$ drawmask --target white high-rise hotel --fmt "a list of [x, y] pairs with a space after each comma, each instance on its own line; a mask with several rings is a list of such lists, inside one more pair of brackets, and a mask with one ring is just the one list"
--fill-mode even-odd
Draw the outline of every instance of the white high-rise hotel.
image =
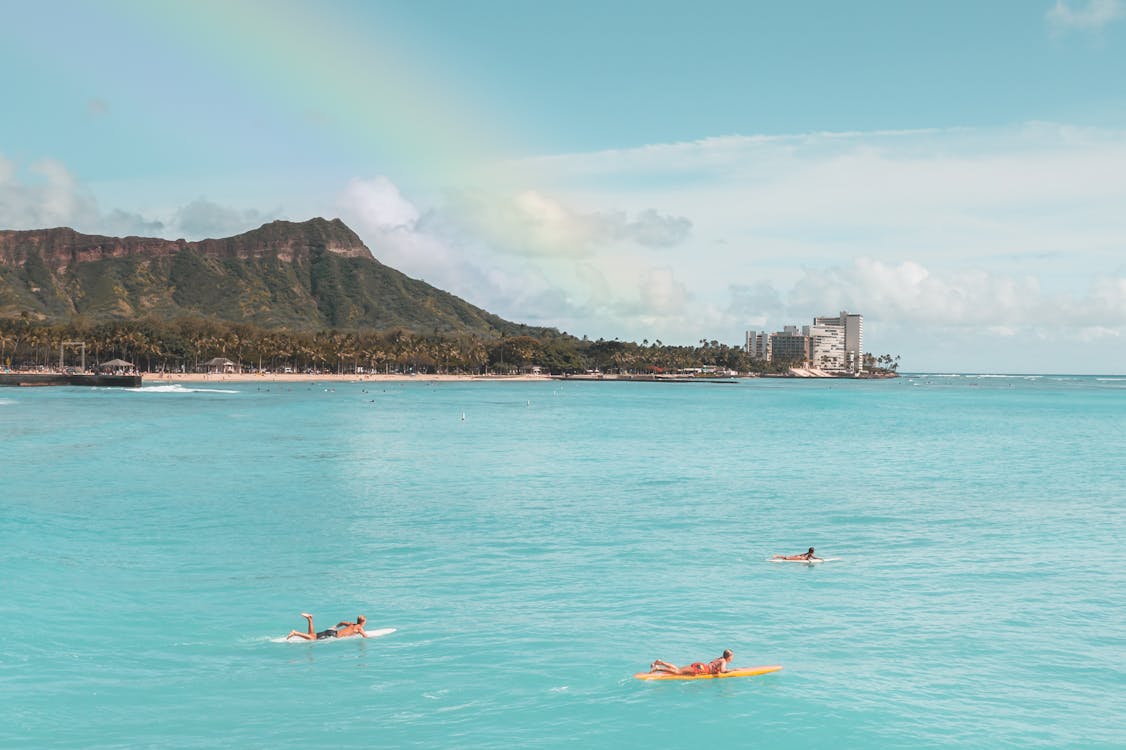
[[799, 334], [797, 326], [785, 326], [783, 331], [771, 334], [766, 332], [747, 331], [745, 348], [752, 357], [769, 361], [790, 361], [836, 372], [859, 372], [863, 367], [863, 316], [842, 311], [838, 316], [815, 316], [812, 326], [803, 326]]

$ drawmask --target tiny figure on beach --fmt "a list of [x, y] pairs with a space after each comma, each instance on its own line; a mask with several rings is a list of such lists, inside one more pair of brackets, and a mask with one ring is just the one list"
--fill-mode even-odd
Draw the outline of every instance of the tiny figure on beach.
[[721, 656], [707, 663], [695, 662], [687, 666], [681, 667], [658, 659], [651, 664], [650, 673], [663, 673], [685, 675], [722, 674], [728, 670], [728, 666], [733, 656], [733, 652], [729, 648], [723, 652]]
[[358, 615], [356, 622], [342, 621], [332, 628], [317, 632], [314, 627], [313, 615], [308, 613], [300, 613], [307, 621], [307, 632], [302, 632], [292, 629], [287, 638], [297, 637], [307, 640], [319, 640], [333, 638], [342, 638], [357, 635], [367, 638], [367, 633], [363, 630], [367, 620], [364, 615]]
[[815, 558], [814, 547], [810, 547], [806, 553], [787, 556], [778, 554], [772, 555], [772, 559], [795, 561], [810, 560]]

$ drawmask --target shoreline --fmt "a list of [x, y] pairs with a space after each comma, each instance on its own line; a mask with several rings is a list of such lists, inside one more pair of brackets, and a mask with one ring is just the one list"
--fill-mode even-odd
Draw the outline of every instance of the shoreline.
[[660, 382], [730, 383], [761, 378], [779, 378], [801, 380], [842, 379], [855, 380], [888, 378], [896, 375], [862, 378], [834, 375], [818, 371], [807, 371], [802, 374], [793, 373], [770, 375], [680, 378], [645, 375], [590, 375], [556, 376], [543, 374], [499, 375], [401, 374], [282, 374], [278, 373], [260, 374], [237, 373], [217, 374], [191, 373], [142, 373], [145, 383], [244, 383], [369, 382], [546, 382], [550, 381], [573, 382]]
[[145, 384], [162, 383], [292, 383], [315, 382], [407, 382], [416, 381], [436, 382], [507, 381], [549, 381], [552, 377], [545, 375], [461, 375], [439, 374], [412, 375], [406, 374], [343, 374], [323, 373], [319, 374], [249, 373], [208, 374], [202, 373], [142, 373]]
[[[544, 382], [552, 381], [573, 382], [676, 382], [727, 383], [760, 378], [807, 379], [841, 379], [841, 377], [819, 372], [789, 373], [781, 374], [688, 378], [645, 375], [590, 375], [556, 376], [545, 374], [492, 375], [444, 374], [411, 374], [265, 373], [155, 373], [143, 372], [115, 375], [95, 375], [91, 372], [72, 376], [41, 371], [37, 372], [8, 372], [0, 378], [0, 385], [23, 385], [22, 379], [42, 381], [39, 385], [63, 385], [65, 380], [105, 378], [111, 380], [140, 378], [144, 384], [209, 383], [217, 384], [257, 383], [289, 384], [327, 382], [373, 383], [418, 382]], [[848, 377], [843, 379], [876, 379]]]
[[323, 383], [383, 383], [428, 382], [432, 383], [499, 382], [605, 382], [730, 383], [761, 378], [778, 378], [794, 380], [813, 380], [840, 379], [857, 380], [895, 378], [899, 374], [861, 377], [836, 375], [817, 370], [792, 370], [787, 373], [744, 375], [731, 375], [719, 377], [694, 377], [629, 374], [625, 375], [613, 374], [560, 376], [545, 374], [527, 374], [505, 375], [369, 373], [362, 374], [318, 373], [197, 373], [141, 372], [100, 375], [89, 373], [70, 375], [59, 372], [27, 372], [3, 371], [0, 375], [0, 385], [53, 385], [74, 384], [65, 381], [105, 379], [114, 380], [139, 379], [138, 385], [189, 383], [200, 384], [270, 383], [276, 384]]

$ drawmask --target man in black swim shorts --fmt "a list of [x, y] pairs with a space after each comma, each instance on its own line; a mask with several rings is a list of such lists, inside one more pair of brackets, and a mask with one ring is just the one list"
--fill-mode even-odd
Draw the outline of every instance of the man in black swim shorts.
[[355, 635], [359, 635], [363, 637], [368, 637], [364, 629], [366, 621], [365, 615], [358, 615], [356, 624], [345, 621], [338, 623], [336, 627], [316, 632], [313, 623], [313, 615], [305, 612], [300, 615], [307, 620], [307, 632], [302, 632], [292, 629], [287, 638], [297, 637], [307, 640], [319, 640], [333, 638], [340, 638]]

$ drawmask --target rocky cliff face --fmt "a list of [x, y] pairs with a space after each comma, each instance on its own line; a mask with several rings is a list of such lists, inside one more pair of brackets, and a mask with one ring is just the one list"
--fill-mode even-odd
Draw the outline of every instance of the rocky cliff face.
[[137, 237], [121, 238], [82, 234], [69, 228], [61, 228], [24, 231], [0, 230], [0, 265], [21, 266], [36, 255], [45, 265], [59, 273], [64, 273], [75, 264], [94, 262], [114, 258], [152, 259], [173, 256], [185, 250], [193, 250], [203, 257], [222, 259], [245, 259], [271, 257], [286, 262], [321, 251], [352, 258], [373, 258], [372, 254], [356, 234], [339, 219], [328, 220], [318, 218], [303, 222], [274, 221], [254, 230], [228, 238], [210, 239], [194, 242]]
[[0, 317], [27, 316], [37, 321], [65, 322], [79, 315], [92, 322], [149, 317], [166, 320], [188, 315], [290, 330], [308, 330], [373, 328], [379, 330], [401, 327], [424, 332], [468, 332], [491, 337], [520, 327], [378, 262], [357, 235], [340, 220], [315, 219], [299, 223], [276, 221], [238, 236], [194, 242], [134, 237], [117, 238], [81, 234], [67, 228], [26, 231], [0, 231]]

